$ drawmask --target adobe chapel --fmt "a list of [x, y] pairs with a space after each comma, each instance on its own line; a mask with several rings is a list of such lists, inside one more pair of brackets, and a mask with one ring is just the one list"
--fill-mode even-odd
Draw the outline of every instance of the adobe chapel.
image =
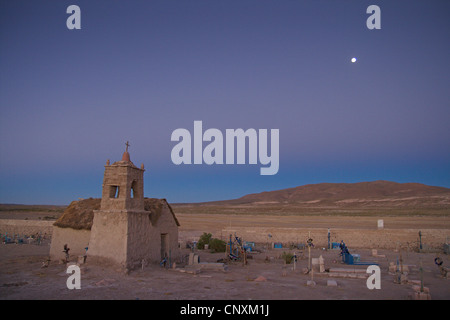
[[130, 158], [128, 141], [121, 160], [110, 164], [109, 159], [105, 166], [101, 199], [89, 199], [72, 202], [66, 209], [63, 214], [54, 224], [50, 254], [52, 260], [65, 258], [63, 250], [65, 245], [70, 249], [70, 256], [79, 256], [86, 255], [88, 263], [94, 263], [117, 266], [128, 271], [140, 267], [143, 263], [160, 262], [165, 259], [169, 261], [174, 259], [179, 255], [178, 232], [179, 223], [169, 203], [164, 199], [144, 198], [144, 164], [139, 168], [134, 165]]

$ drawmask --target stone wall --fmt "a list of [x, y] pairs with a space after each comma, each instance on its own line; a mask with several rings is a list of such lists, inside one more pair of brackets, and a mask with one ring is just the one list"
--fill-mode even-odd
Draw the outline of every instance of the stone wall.
[[104, 260], [105, 264], [109, 260], [113, 263], [117, 264], [126, 269], [127, 258], [126, 254], [128, 227], [127, 229], [128, 213], [125, 211], [106, 211], [100, 210], [98, 211], [94, 211], [94, 219], [91, 231], [91, 235], [88, 253], [88, 256], [93, 258], [99, 261]]
[[[121, 210], [125, 209], [134, 210], [142, 210], [144, 206], [143, 181], [143, 174], [144, 170], [136, 168], [130, 163], [119, 162], [109, 166], [105, 166], [105, 170], [103, 183], [101, 209], [104, 210]], [[118, 192], [118, 197], [114, 199], [114, 191], [113, 187], [118, 187], [117, 194]], [[131, 192], [132, 188], [134, 191], [132, 198]]]
[[0, 233], [3, 234], [7, 233], [11, 235], [17, 234], [21, 236], [24, 235], [28, 235], [29, 236], [38, 233], [50, 235], [52, 234], [54, 221], [27, 220], [5, 219], [0, 219]]
[[[175, 221], [169, 207], [168, 207], [167, 203], [164, 203], [161, 215], [154, 227], [158, 230], [157, 240], [157, 244], [161, 250], [161, 235], [165, 234], [167, 238], [166, 241], [166, 252], [169, 257], [173, 260], [177, 258], [180, 254], [179, 247], [179, 243], [178, 226]], [[160, 258], [159, 254], [158, 256], [154, 258]]]
[[[148, 263], [153, 262], [160, 262], [165, 250], [166, 258], [176, 259], [179, 254], [178, 249], [178, 227], [175, 222], [167, 204], [164, 203], [160, 217], [153, 226], [148, 212], [140, 213], [129, 213], [128, 218], [127, 256], [128, 267], [132, 269], [140, 265], [141, 261], [144, 260]], [[162, 244], [163, 234], [166, 244]]]
[[[426, 247], [437, 248], [442, 248], [442, 244], [450, 237], [450, 229], [375, 229], [371, 230], [347, 229], [342, 228], [340, 229], [331, 229], [331, 242], [338, 242], [342, 240], [351, 248], [366, 248], [395, 249], [398, 244], [403, 247], [417, 248], [419, 237], [418, 232], [421, 231], [422, 235], [422, 242]], [[227, 242], [229, 234], [236, 235], [243, 238], [244, 241], [251, 241], [260, 243], [275, 242], [280, 242], [285, 244], [294, 243], [305, 243], [308, 238], [308, 232], [310, 232], [316, 246], [327, 247], [327, 228], [279, 228], [247, 227], [224, 228], [220, 234], [213, 234], [213, 237], [222, 238]], [[3, 234], [7, 233], [11, 235], [15, 234], [24, 235], [30, 235], [38, 233], [52, 235], [53, 233], [53, 221], [24, 220], [14, 220], [0, 219], [0, 233]], [[176, 248], [178, 241], [178, 236], [176, 231], [176, 226], [168, 223], [168, 229], [160, 232], [169, 234], [170, 248]], [[159, 248], [160, 242], [156, 236], [154, 246]], [[158, 255], [160, 251], [156, 250], [155, 259], [159, 259]], [[71, 249], [74, 254], [76, 246], [72, 246]], [[166, 224], [162, 220], [160, 226]], [[268, 234], [272, 234], [272, 238], [268, 238]], [[169, 219], [165, 214], [163, 219]], [[84, 244], [79, 247], [84, 249]], [[58, 248], [61, 244], [55, 246]]]
[[63, 251], [64, 245], [67, 244], [69, 249], [70, 249], [69, 253], [71, 257], [84, 255], [86, 246], [88, 247], [90, 236], [90, 230], [77, 230], [70, 228], [62, 228], [54, 226], [53, 229], [52, 240], [50, 250], [50, 256], [52, 260], [59, 260], [65, 258], [65, 254]]
[[178, 227], [167, 204], [164, 204], [161, 214], [155, 225], [151, 225], [150, 212], [146, 211], [95, 211], [93, 227], [92, 227], [88, 258], [92, 257], [95, 261], [104, 262], [110, 261], [122, 268], [134, 269], [140, 266], [144, 259], [147, 263], [161, 262], [162, 248], [161, 241], [163, 233], [165, 235], [167, 256], [175, 259], [179, 256], [178, 243]]
[[[343, 240], [349, 248], [375, 248], [386, 249], [407, 248], [414, 249], [418, 247], [419, 239], [419, 231], [421, 231], [422, 237], [422, 244], [427, 248], [441, 248], [450, 236], [450, 229], [378, 229], [371, 230], [349, 229], [330, 229], [331, 237], [331, 242], [339, 242]], [[316, 247], [327, 247], [328, 239], [327, 235], [328, 233], [328, 228], [274, 228], [252, 227], [231, 227], [233, 228], [223, 228], [222, 233], [223, 240], [227, 241], [230, 234], [240, 237], [245, 241], [261, 243], [270, 243], [274, 242], [286, 245], [293, 243], [301, 243], [305, 244], [310, 234]], [[212, 235], [215, 237], [220, 237], [220, 235]]]

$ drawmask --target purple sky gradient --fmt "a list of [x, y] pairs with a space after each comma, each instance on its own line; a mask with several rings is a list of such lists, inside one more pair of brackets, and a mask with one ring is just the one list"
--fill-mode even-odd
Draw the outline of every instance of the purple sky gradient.
[[[443, 0], [419, 1], [372, 1], [350, 0], [308, 1], [303, 0], [77, 1], [0, 1], [0, 203], [67, 204], [79, 198], [100, 197], [104, 163], [119, 160], [129, 140], [131, 159], [137, 166], [145, 163], [145, 196], [166, 198], [172, 202], [190, 202], [229, 199], [252, 193], [322, 182], [356, 182], [382, 179], [400, 182], [415, 182], [450, 187], [450, 41], [450, 2]], [[276, 176], [259, 176], [260, 165], [173, 165], [169, 154], [175, 143], [170, 141], [171, 132], [179, 127], [193, 131], [193, 120], [202, 120], [204, 129], [280, 129], [280, 170]], [[381, 30], [368, 30], [366, 9], [371, 3], [381, 7]], [[68, 30], [66, 8], [75, 3], [81, 8], [81, 30]], [[349, 62], [352, 57], [357, 57], [357, 63]]]

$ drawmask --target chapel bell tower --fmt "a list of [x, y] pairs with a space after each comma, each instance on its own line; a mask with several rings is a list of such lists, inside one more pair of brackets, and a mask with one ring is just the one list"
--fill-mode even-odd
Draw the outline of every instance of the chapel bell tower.
[[131, 162], [128, 150], [129, 144], [127, 140], [126, 148], [121, 161], [117, 161], [110, 165], [108, 160], [105, 166], [101, 205], [101, 210], [106, 211], [140, 210], [144, 210], [144, 185], [143, 178], [144, 168], [143, 163], [139, 169]]
[[94, 215], [89, 244], [89, 260], [105, 261], [108, 265], [115, 263], [127, 269], [136, 267], [143, 259], [147, 259], [150, 251], [148, 247], [151, 232], [150, 225], [149, 212], [144, 210], [144, 188], [143, 179], [144, 167], [138, 168], [131, 162], [128, 150], [129, 145], [127, 141], [125, 150], [121, 160], [110, 164], [108, 160], [105, 166], [100, 210], [94, 210]]

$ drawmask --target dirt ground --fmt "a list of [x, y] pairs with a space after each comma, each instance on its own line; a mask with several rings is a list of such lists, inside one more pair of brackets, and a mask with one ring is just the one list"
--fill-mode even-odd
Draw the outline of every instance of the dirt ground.
[[[204, 270], [197, 274], [180, 272], [184, 265], [179, 260], [176, 270], [164, 269], [157, 264], [147, 265], [144, 269], [134, 270], [127, 275], [112, 268], [105, 268], [87, 263], [81, 265], [81, 290], [69, 290], [65, 284], [69, 276], [66, 272], [67, 266], [53, 260], [48, 267], [42, 268], [42, 263], [47, 260], [50, 247], [50, 239], [41, 244], [0, 244], [0, 300], [81, 300], [113, 299], [128, 300], [180, 300], [197, 301], [222, 300], [408, 300], [413, 292], [413, 283], [400, 284], [394, 283], [394, 274], [388, 272], [389, 262], [396, 262], [401, 252], [379, 249], [377, 253], [386, 257], [372, 257], [370, 248], [352, 250], [351, 254], [359, 254], [363, 262], [376, 262], [381, 268], [381, 289], [368, 290], [365, 278], [359, 279], [332, 277], [327, 273], [314, 275], [315, 286], [306, 286], [312, 275], [303, 273], [303, 269], [308, 267], [307, 252], [296, 251], [300, 258], [293, 271], [293, 264], [284, 265], [281, 255], [285, 252], [295, 252], [286, 248], [278, 249], [268, 249], [257, 244], [258, 253], [252, 253], [247, 265], [237, 262], [228, 263], [226, 271]], [[293, 215], [278, 216], [274, 215], [201, 214], [177, 212], [177, 217], [180, 222], [179, 239], [187, 239], [208, 232], [220, 237], [222, 228], [242, 226], [262, 226], [328, 228], [374, 229], [379, 218], [383, 219], [385, 229], [417, 228], [450, 229], [449, 216], [387, 216], [356, 216], [348, 217], [307, 215], [303, 216]], [[432, 300], [450, 300], [450, 280], [442, 278], [434, 261], [437, 253], [423, 253], [402, 251], [403, 264], [411, 266], [408, 280], [420, 281], [419, 266], [423, 266], [423, 283], [430, 291]], [[317, 258], [322, 255], [325, 260], [325, 268], [352, 268], [366, 270], [368, 265], [350, 266], [342, 263], [338, 250], [324, 250], [320, 248], [312, 248], [310, 257]], [[3, 212], [1, 218], [44, 219], [49, 214], [39, 212], [11, 213]], [[197, 253], [201, 262], [216, 262], [224, 257], [224, 253], [212, 253], [200, 249]], [[187, 262], [190, 249], [182, 249], [183, 263]], [[450, 265], [450, 256], [440, 253], [446, 267]], [[327, 280], [336, 280], [337, 286], [327, 286]]]
[[376, 229], [378, 219], [384, 220], [384, 229], [450, 229], [450, 218], [447, 216], [417, 216], [413, 217], [403, 216], [363, 216], [341, 217], [343, 216], [287, 215], [280, 216], [272, 215], [248, 215], [226, 214], [202, 214], [184, 213], [176, 212], [176, 216], [180, 223], [180, 230], [185, 231], [201, 231], [213, 233], [219, 233], [223, 228], [230, 227], [243, 227], [247, 226], [258, 227], [278, 227], [299, 228], [303, 227], [316, 228], [337, 228], [360, 229]]
[[[399, 257], [398, 252], [383, 250], [377, 252], [385, 258], [371, 257], [371, 251], [362, 249], [352, 252], [361, 256], [361, 261], [378, 263], [381, 270], [381, 289], [367, 289], [366, 279], [358, 279], [330, 277], [325, 274], [314, 273], [315, 286], [307, 286], [307, 282], [312, 276], [301, 271], [308, 266], [307, 252], [296, 251], [300, 257], [293, 271], [293, 264], [284, 265], [280, 255], [290, 249], [272, 249], [258, 248], [261, 252], [253, 253], [245, 266], [240, 262], [233, 262], [227, 265], [227, 271], [211, 270], [202, 270], [198, 275], [179, 271], [183, 264], [178, 263], [178, 270], [166, 269], [155, 264], [131, 272], [127, 274], [87, 263], [81, 265], [81, 290], [69, 290], [65, 284], [69, 276], [66, 272], [66, 265], [51, 261], [48, 267], [41, 268], [48, 255], [50, 246], [48, 241], [40, 245], [32, 244], [0, 244], [0, 299], [5, 300], [50, 300], [109, 299], [134, 300], [257, 300], [408, 300], [413, 291], [413, 284], [394, 284], [394, 275], [388, 272], [389, 261], [396, 262]], [[435, 253], [402, 252], [403, 264], [410, 266], [409, 280], [420, 280], [421, 274], [419, 268], [421, 263], [423, 267], [423, 282], [425, 287], [429, 288], [432, 300], [450, 300], [450, 284], [448, 279], [443, 279], [434, 263]], [[342, 263], [338, 250], [327, 250], [312, 248], [310, 257], [317, 258], [322, 255], [325, 260], [325, 268], [356, 268], [365, 270], [368, 266], [350, 266]], [[215, 262], [224, 257], [224, 253], [213, 253], [203, 250], [197, 250], [201, 262]], [[450, 260], [447, 255], [441, 254], [445, 266], [450, 266]], [[327, 280], [336, 280], [337, 287], [327, 286]], [[183, 255], [187, 258], [191, 249], [183, 249]]]

